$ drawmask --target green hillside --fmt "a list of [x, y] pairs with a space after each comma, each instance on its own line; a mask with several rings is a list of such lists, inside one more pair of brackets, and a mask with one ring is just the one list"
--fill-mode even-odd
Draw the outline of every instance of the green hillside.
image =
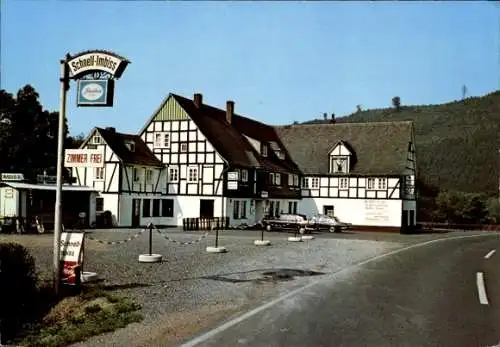
[[[484, 96], [467, 98], [463, 100], [440, 105], [416, 106], [404, 106], [398, 111], [394, 108], [368, 110], [359, 112], [337, 119], [337, 122], [366, 122], [408, 120], [414, 121], [416, 136], [416, 148], [420, 180], [428, 187], [494, 194], [498, 193], [498, 179], [500, 171], [500, 90]], [[311, 120], [303, 124], [329, 122], [324, 120]], [[422, 195], [429, 195], [424, 190]]]

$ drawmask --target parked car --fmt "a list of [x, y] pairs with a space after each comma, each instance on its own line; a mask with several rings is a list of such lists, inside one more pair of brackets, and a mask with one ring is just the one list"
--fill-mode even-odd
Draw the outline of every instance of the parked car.
[[319, 214], [312, 217], [310, 221], [310, 227], [318, 231], [321, 230], [327, 230], [331, 232], [339, 232], [350, 229], [352, 228], [352, 224], [343, 222], [338, 219], [338, 217]]
[[268, 231], [275, 230], [296, 230], [301, 233], [305, 233], [310, 232], [309, 227], [309, 222], [306, 217], [306, 216], [298, 214], [282, 214], [278, 217], [265, 217], [261, 222], [262, 226]]

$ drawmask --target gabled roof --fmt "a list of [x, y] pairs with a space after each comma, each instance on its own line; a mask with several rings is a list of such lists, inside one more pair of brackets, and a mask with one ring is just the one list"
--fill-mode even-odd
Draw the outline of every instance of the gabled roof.
[[193, 100], [174, 94], [170, 94], [179, 104], [195, 123], [199, 129], [220, 155], [232, 165], [247, 167], [261, 167], [273, 171], [286, 172], [298, 170], [294, 164], [290, 159], [281, 162], [277, 161], [271, 157], [265, 158], [260, 155], [243, 135], [244, 134], [257, 140], [267, 139], [281, 143], [273, 127], [265, 125], [242, 116], [234, 114], [231, 125], [226, 121], [226, 110], [219, 109], [203, 103], [200, 107], [196, 106]]
[[[124, 164], [163, 167], [164, 165], [153, 153], [140, 137], [140, 136], [132, 134], [127, 134], [116, 132], [116, 130], [108, 128], [100, 128], [96, 127], [95, 130], [99, 132], [105, 142], [115, 154]], [[134, 151], [130, 151], [126, 145], [127, 141], [134, 141]]]
[[340, 141], [347, 142], [357, 156], [356, 164], [350, 169], [350, 173], [362, 175], [399, 175], [404, 173], [406, 166], [408, 144], [412, 138], [412, 122], [408, 121], [393, 122], [349, 123], [297, 125], [277, 126], [275, 129], [288, 150], [292, 158], [302, 171], [307, 174], [329, 174], [329, 154], [332, 148]]

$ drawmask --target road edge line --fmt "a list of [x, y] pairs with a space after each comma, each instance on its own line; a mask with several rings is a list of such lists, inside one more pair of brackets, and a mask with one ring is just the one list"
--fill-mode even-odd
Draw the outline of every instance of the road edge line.
[[479, 302], [483, 305], [488, 305], [489, 303], [487, 296], [486, 291], [484, 280], [484, 276], [483, 272], [477, 272], [476, 275], [476, 281], [479, 299]]
[[440, 238], [438, 239], [426, 241], [400, 248], [366, 259], [360, 262], [339, 270], [330, 274], [319, 280], [314, 281], [292, 291], [286, 294], [276, 298], [249, 311], [202, 334], [180, 345], [179, 347], [193, 347], [209, 339], [239, 323], [267, 309], [316, 285], [333, 279], [341, 274], [361, 267], [374, 261], [412, 249], [448, 240], [463, 239], [477, 237], [492, 236], [491, 233], [484, 234], [466, 235]]
[[497, 250], [493, 249], [484, 256], [485, 259], [489, 259], [496, 251]]

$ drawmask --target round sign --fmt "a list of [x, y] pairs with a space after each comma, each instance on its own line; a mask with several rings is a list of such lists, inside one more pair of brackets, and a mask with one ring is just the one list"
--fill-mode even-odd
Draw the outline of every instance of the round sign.
[[81, 91], [81, 95], [87, 100], [92, 101], [99, 100], [97, 99], [101, 98], [104, 93], [104, 89], [99, 84], [95, 83], [89, 83], [83, 87]]

